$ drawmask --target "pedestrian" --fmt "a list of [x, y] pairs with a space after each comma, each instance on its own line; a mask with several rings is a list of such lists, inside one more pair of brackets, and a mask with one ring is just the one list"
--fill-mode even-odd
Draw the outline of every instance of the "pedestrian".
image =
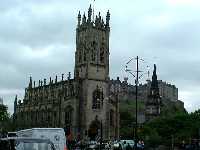
[[144, 142], [145, 141], [141, 140], [141, 149], [144, 149]]
[[119, 150], [122, 150], [122, 146], [123, 145], [119, 144]]
[[138, 150], [142, 150], [142, 144], [140, 139], [137, 144], [137, 148]]
[[181, 150], [185, 150], [186, 147], [184, 139], [181, 143], [180, 148]]
[[126, 147], [126, 150], [132, 150], [132, 148], [129, 143], [128, 143]]

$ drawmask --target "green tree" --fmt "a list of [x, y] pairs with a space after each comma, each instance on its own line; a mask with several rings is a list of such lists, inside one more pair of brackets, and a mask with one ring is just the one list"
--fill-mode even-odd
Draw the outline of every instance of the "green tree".
[[136, 120], [135, 119], [131, 113], [127, 111], [123, 111], [121, 112], [120, 113], [120, 135], [123, 137], [129, 138], [133, 138], [134, 129], [134, 125], [133, 127], [134, 123], [132, 123]]
[[[174, 140], [177, 144], [184, 140], [188, 142], [193, 138], [198, 138], [199, 134], [198, 136], [200, 125], [200, 110], [199, 110], [189, 114], [187, 113], [176, 113], [173, 115], [168, 115], [156, 118], [150, 122], [148, 122], [145, 126], [155, 131], [161, 139], [162, 140], [158, 139], [156, 140], [160, 140], [161, 144], [166, 145], [170, 145], [172, 136], [174, 137]], [[149, 135], [150, 133], [147, 132], [143, 134]]]
[[0, 122], [3, 122], [8, 120], [9, 119], [9, 115], [7, 111], [7, 106], [0, 104]]
[[1, 104], [0, 107], [0, 132], [3, 131], [7, 131], [8, 129], [8, 122], [10, 121], [9, 117], [9, 113], [7, 111], [7, 106]]

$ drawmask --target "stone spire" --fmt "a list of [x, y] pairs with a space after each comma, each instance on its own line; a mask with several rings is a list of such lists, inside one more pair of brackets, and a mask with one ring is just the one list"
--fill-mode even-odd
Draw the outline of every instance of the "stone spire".
[[82, 18], [82, 24], [85, 24], [86, 23], [86, 19], [85, 12]]
[[55, 83], [57, 83], [57, 74], [56, 76]]
[[153, 72], [151, 85], [150, 90], [150, 92], [147, 98], [147, 100], [145, 104], [146, 109], [145, 110], [145, 115], [146, 121], [149, 121], [160, 115], [161, 105], [161, 98], [159, 94], [159, 90], [157, 77], [156, 70], [156, 66], [154, 63], [154, 68]]
[[49, 84], [53, 83], [52, 82], [51, 76], [50, 79]]
[[106, 27], [109, 27], [110, 16], [109, 9], [106, 16]]
[[157, 77], [156, 70], [156, 66], [154, 63], [154, 68], [152, 77], [151, 88], [151, 94], [153, 90], [154, 92], [152, 93], [156, 94], [159, 94], [158, 82]]
[[88, 10], [88, 20], [87, 20], [89, 24], [91, 22], [92, 12], [91, 3], [90, 6]]
[[100, 11], [97, 15], [95, 19], [94, 8], [92, 10], [92, 6], [90, 5], [89, 7], [87, 17], [84, 11], [84, 13], [82, 16], [79, 10], [78, 17], [78, 22], [77, 27], [78, 31], [81, 31], [86, 29], [84, 28], [89, 28], [94, 27], [98, 29], [104, 29], [102, 30], [106, 29], [106, 31], [109, 31], [110, 27], [109, 29], [110, 14], [108, 10], [106, 17], [106, 19], [104, 22], [102, 15], [101, 17]]
[[71, 78], [71, 72], [69, 72], [68, 75], [68, 80], [72, 79]]
[[62, 82], [64, 79], [64, 74], [62, 74]]
[[78, 26], [80, 26], [81, 22], [81, 15], [79, 10], [78, 17]]
[[32, 88], [32, 77], [30, 76], [29, 88]]
[[44, 79], [44, 85], [46, 85], [46, 79]]
[[101, 21], [101, 13], [99, 11], [98, 18], [99, 16], [99, 21]]
[[14, 114], [16, 114], [17, 101], [17, 95], [15, 96], [14, 107]]

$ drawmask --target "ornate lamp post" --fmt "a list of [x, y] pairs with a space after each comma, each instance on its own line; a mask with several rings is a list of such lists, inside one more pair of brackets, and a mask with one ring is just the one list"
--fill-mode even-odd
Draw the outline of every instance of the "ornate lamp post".
[[[133, 58], [129, 60], [126, 64], [126, 67], [125, 71], [129, 73], [133, 76], [134, 79], [135, 77], [135, 83], [136, 95], [135, 99], [136, 97], [135, 106], [136, 106], [135, 113], [135, 140], [137, 144], [138, 137], [137, 133], [138, 123], [138, 110], [137, 112], [138, 106], [138, 87], [139, 79], [144, 75], [142, 74], [141, 73], [139, 77], [139, 73], [143, 72], [139, 70], [139, 60], [143, 61], [145, 60], [141, 59], [137, 56], [136, 58]], [[130, 68], [129, 70], [127, 65], [133, 60], [136, 59], [136, 71], [132, 72], [132, 71]], [[133, 73], [136, 72], [136, 75]]]

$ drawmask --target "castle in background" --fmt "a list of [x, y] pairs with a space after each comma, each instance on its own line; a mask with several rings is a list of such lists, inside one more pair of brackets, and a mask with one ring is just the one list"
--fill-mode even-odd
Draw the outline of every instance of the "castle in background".
[[110, 16], [109, 10], [107, 13], [105, 23], [99, 11], [99, 13], [93, 21], [91, 4], [88, 10], [88, 16], [84, 15], [82, 17], [79, 11], [78, 16], [78, 22], [76, 30], [76, 47], [75, 58], [74, 79], [71, 79], [71, 75], [69, 74], [66, 81], [63, 74], [61, 81], [58, 81], [57, 76], [54, 80], [50, 78], [48, 84], [46, 80], [39, 80], [39, 85], [37, 86], [30, 76], [30, 81], [28, 86], [25, 90], [25, 94], [23, 102], [16, 99], [15, 98], [16, 110], [15, 114], [17, 123], [19, 128], [45, 127], [65, 127], [70, 135], [71, 133], [76, 139], [76, 136], [81, 136], [78, 138], [88, 138], [92, 140], [98, 139], [100, 136], [100, 128], [103, 127], [103, 138], [106, 139], [119, 137], [119, 119], [118, 103], [115, 96], [112, 95], [109, 90], [109, 40], [110, 28], [109, 24]]
[[[114, 91], [115, 87], [116, 89], [117, 82], [120, 86], [120, 88], [121, 94], [120, 92], [121, 98], [119, 98], [123, 101], [128, 100], [134, 99], [132, 98], [135, 97], [135, 86], [131, 84], [128, 83], [128, 78], [124, 78], [124, 79], [122, 82], [118, 77], [117, 80], [110, 80], [110, 83], [111, 91]], [[177, 100], [178, 102], [178, 88], [176, 88], [176, 86], [166, 82], [167, 81], [158, 80], [158, 84], [160, 97], [167, 100], [176, 102]], [[146, 83], [138, 85], [138, 99], [143, 101], [147, 101], [149, 92], [150, 92], [150, 89], [152, 81], [148, 79], [147, 81], [146, 79]]]
[[[152, 77], [152, 80], [146, 80], [147, 82], [143, 84], [139, 84], [138, 87], [138, 102], [144, 106], [142, 108], [138, 107], [138, 121], [139, 123], [143, 123], [152, 119], [160, 115], [162, 108], [166, 108], [169, 104], [174, 106], [180, 108], [181, 111], [184, 111], [184, 103], [180, 100], [178, 100], [178, 88], [174, 85], [168, 83], [157, 79], [156, 66], [157, 65], [154, 65], [154, 69]], [[116, 89], [118, 89], [119, 103], [120, 103], [119, 107], [127, 102], [129, 103], [131, 102], [135, 102], [136, 96], [136, 87], [133, 85], [128, 83], [128, 78], [126, 77], [125, 76], [124, 81], [120, 81], [119, 77], [117, 80], [110, 80], [109, 87], [110, 85], [110, 91], [115, 93]], [[135, 110], [131, 110], [131, 113], [135, 112]]]

